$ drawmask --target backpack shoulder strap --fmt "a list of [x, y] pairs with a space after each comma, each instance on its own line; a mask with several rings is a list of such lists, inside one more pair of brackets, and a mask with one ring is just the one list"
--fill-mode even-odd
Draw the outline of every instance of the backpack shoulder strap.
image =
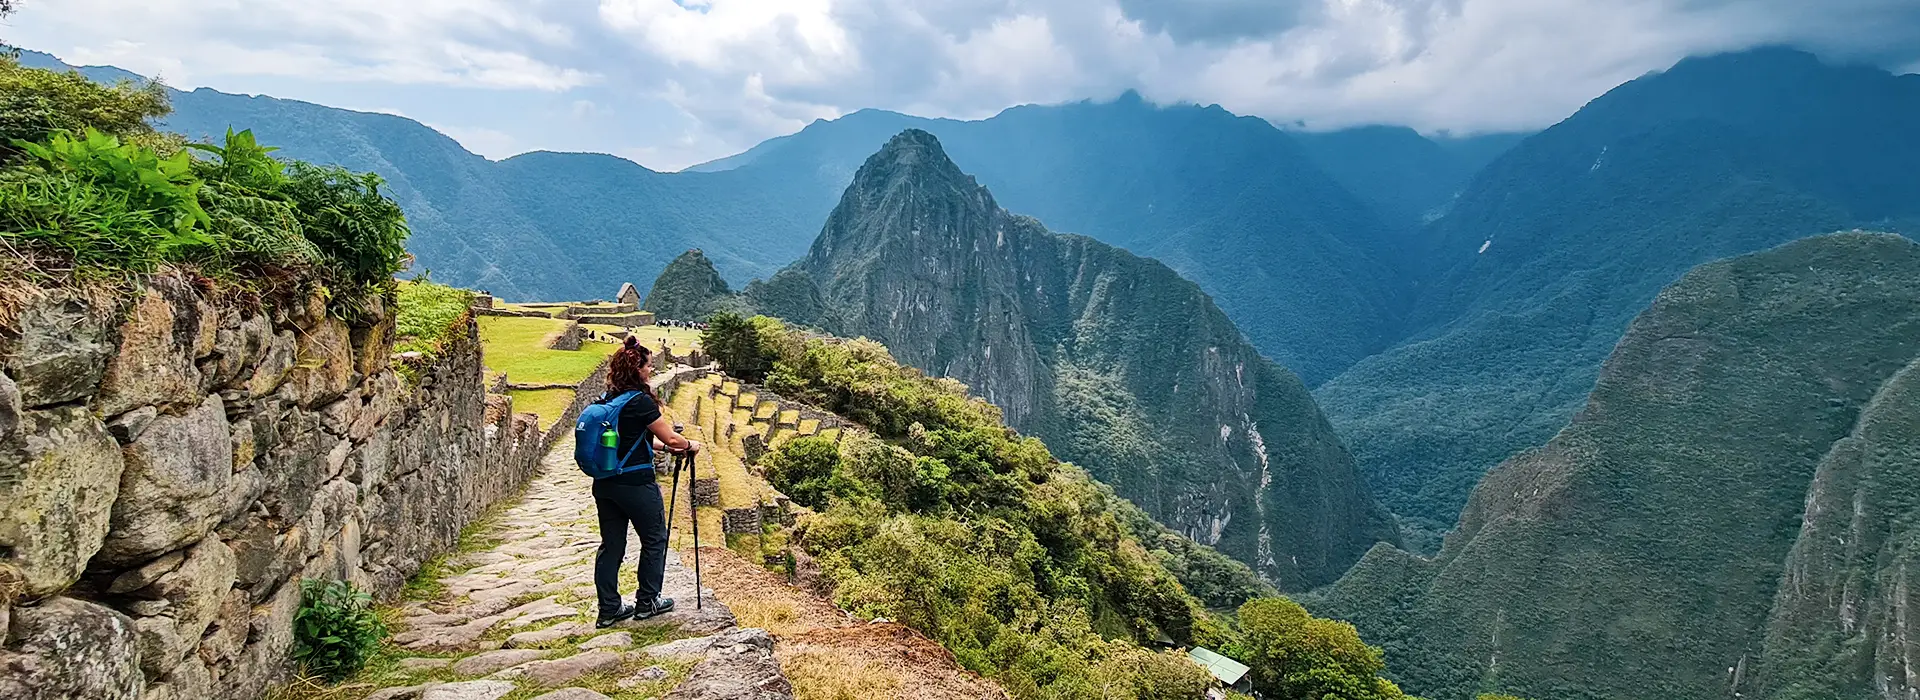
[[[605, 400], [613, 409], [612, 422], [617, 435], [621, 413], [629, 401], [642, 392], [635, 390], [622, 393]], [[634, 453], [647, 443], [649, 439], [643, 430], [642, 435], [637, 436], [633, 444], [625, 452], [619, 456], [617, 464], [624, 470], [628, 465], [628, 461]]]

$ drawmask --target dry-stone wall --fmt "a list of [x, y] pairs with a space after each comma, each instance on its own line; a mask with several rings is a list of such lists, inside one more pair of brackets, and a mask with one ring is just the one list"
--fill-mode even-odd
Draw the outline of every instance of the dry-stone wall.
[[302, 579], [347, 579], [381, 596], [393, 594], [428, 558], [453, 546], [461, 528], [495, 501], [514, 493], [533, 471], [546, 444], [531, 415], [513, 415], [507, 397], [488, 395], [483, 387], [477, 333], [470, 321], [436, 359], [406, 358], [417, 388], [392, 364], [392, 320], [379, 308], [355, 325], [327, 316], [323, 300], [261, 311], [215, 304], [182, 279], [162, 275], [106, 309], [59, 289], [25, 305], [11, 329], [0, 334], [0, 638], [0, 696], [8, 699], [259, 698], [268, 685], [285, 677]]
[[552, 338], [547, 344], [547, 349], [572, 351], [579, 350], [586, 336], [586, 332], [578, 322], [569, 322], [563, 331]]

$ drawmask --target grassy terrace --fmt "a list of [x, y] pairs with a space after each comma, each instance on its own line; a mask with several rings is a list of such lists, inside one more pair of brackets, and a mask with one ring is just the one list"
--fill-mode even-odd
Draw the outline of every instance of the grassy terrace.
[[699, 347], [700, 331], [692, 329], [657, 326], [649, 326], [630, 329], [614, 325], [594, 324], [583, 324], [583, 327], [603, 334], [630, 331], [636, 334], [640, 341], [650, 348], [659, 348], [663, 338], [676, 354], [683, 354], [692, 348]]
[[[556, 383], [575, 384], [587, 377], [607, 355], [619, 347], [609, 343], [587, 342], [577, 351], [552, 350], [545, 347], [548, 339], [564, 330], [568, 322], [563, 320], [520, 317], [483, 316], [478, 318], [480, 336], [483, 346], [483, 359], [490, 377], [504, 372], [511, 382], [529, 384]], [[574, 392], [568, 388], [510, 392], [515, 402], [515, 411], [540, 415], [542, 427], [552, 425], [572, 402]]]
[[[723, 382], [719, 376], [710, 376], [682, 386], [668, 401], [667, 412], [672, 419], [685, 424], [687, 436], [709, 444], [698, 465], [701, 476], [719, 478], [721, 508], [700, 508], [701, 528], [705, 537], [711, 531], [715, 544], [721, 541], [721, 509], [747, 507], [763, 501], [771, 502], [773, 491], [763, 480], [750, 472], [742, 457], [744, 438], [749, 435], [767, 435], [772, 427], [765, 418], [756, 418], [753, 411], [736, 405], [737, 397], [724, 393], [712, 399], [707, 398], [708, 389]], [[762, 542], [752, 536], [736, 537], [727, 544], [757, 562]], [[780, 440], [796, 434], [813, 434], [818, 421], [809, 421], [810, 425], [797, 433], [791, 429], [784, 429], [774, 436]], [[726, 380], [722, 392], [738, 392], [738, 385]], [[689, 522], [680, 515], [675, 532], [680, 533]], [[726, 437], [729, 425], [733, 428], [732, 438]]]

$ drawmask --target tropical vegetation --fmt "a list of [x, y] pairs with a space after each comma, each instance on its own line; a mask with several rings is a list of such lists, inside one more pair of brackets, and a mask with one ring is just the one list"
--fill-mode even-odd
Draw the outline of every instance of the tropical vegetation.
[[40, 284], [85, 281], [110, 283], [166, 265], [184, 268], [238, 291], [259, 295], [326, 289], [336, 311], [349, 314], [362, 309], [367, 298], [392, 293], [393, 276], [410, 260], [403, 244], [409, 232], [402, 209], [382, 192], [379, 176], [277, 158], [248, 131], [228, 131], [219, 143], [189, 143], [155, 132], [146, 120], [167, 113], [166, 94], [157, 83], [101, 85], [79, 76], [23, 67], [11, 56], [0, 59], [0, 136], [7, 138], [0, 154], [0, 261], [12, 279]]
[[[761, 461], [771, 483], [816, 513], [799, 524], [794, 540], [818, 565], [838, 604], [862, 617], [885, 617], [919, 629], [948, 647], [966, 667], [995, 677], [1018, 698], [1192, 698], [1208, 681], [1196, 665], [1174, 654], [1146, 650], [1155, 643], [1208, 646], [1246, 655], [1262, 670], [1255, 687], [1313, 697], [1398, 698], [1397, 688], [1379, 678], [1381, 652], [1362, 643], [1350, 627], [1305, 615], [1266, 614], [1274, 606], [1296, 611], [1300, 606], [1280, 598], [1246, 598], [1272, 592], [1245, 569], [1196, 544], [1164, 548], [1170, 537], [1080, 469], [1054, 459], [1042, 442], [1004, 427], [999, 411], [951, 380], [930, 378], [897, 362], [879, 343], [811, 335], [765, 317], [745, 319], [718, 314], [702, 342], [724, 366], [762, 366], [767, 389], [835, 412], [869, 427], [838, 442], [812, 436], [787, 440]], [[1242, 625], [1209, 611], [1189, 588], [1241, 609]]]

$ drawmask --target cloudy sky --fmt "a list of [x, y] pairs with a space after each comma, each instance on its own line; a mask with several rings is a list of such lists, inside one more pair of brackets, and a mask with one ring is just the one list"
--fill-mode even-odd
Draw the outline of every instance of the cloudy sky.
[[1210, 103], [1308, 129], [1381, 122], [1459, 133], [1539, 128], [1558, 120], [1610, 87], [1688, 55], [1772, 44], [1800, 45], [1834, 61], [1868, 62], [1901, 72], [1920, 72], [1920, 0], [25, 0], [0, 29], [0, 41], [57, 55], [72, 64], [109, 64], [162, 78], [175, 87], [263, 94], [412, 117], [455, 137], [471, 150], [496, 159], [535, 149], [611, 152], [665, 171], [723, 156], [821, 119], [872, 106], [927, 116], [981, 118], [1014, 104], [1106, 99], [1132, 88], [1154, 101]]

